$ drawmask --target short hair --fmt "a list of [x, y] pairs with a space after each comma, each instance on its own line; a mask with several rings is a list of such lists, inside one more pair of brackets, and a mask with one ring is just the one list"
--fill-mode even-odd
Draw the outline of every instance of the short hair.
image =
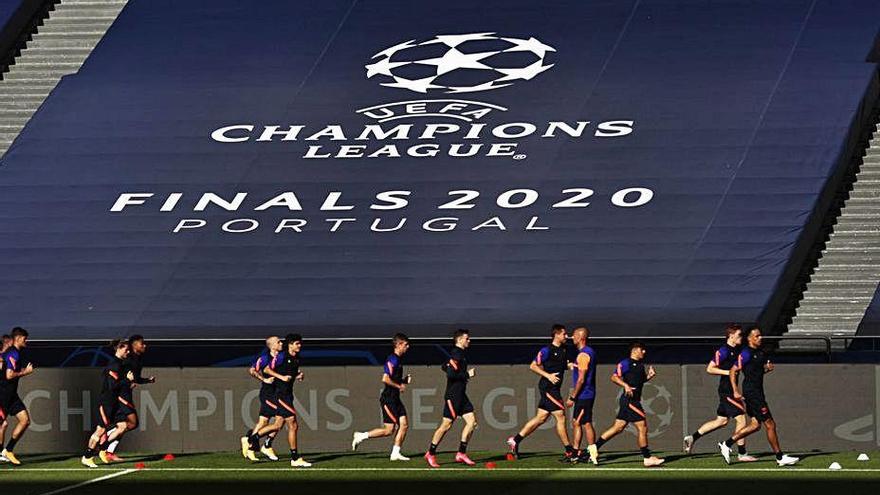
[[14, 327], [11, 332], [11, 336], [13, 339], [20, 336], [27, 337], [29, 336], [28, 332], [24, 328], [18, 327]]
[[551, 336], [556, 336], [558, 333], [563, 332], [566, 330], [566, 326], [557, 323], [557, 324], [552, 325]]
[[285, 336], [285, 343], [288, 345], [295, 342], [300, 342], [304, 339], [303, 338], [300, 334], [296, 333], [290, 333]]
[[746, 337], [749, 337], [755, 331], [760, 331], [760, 328], [756, 326], [751, 326], [746, 334]]
[[640, 341], [636, 341], [631, 343], [630, 347], [630, 351], [631, 351], [638, 348], [644, 350], [646, 349], [646, 345], [642, 342]]
[[726, 335], [728, 338], [732, 336], [736, 333], [738, 332], [742, 332], [743, 329], [741, 325], [733, 323], [729, 324], [728, 324], [725, 330]]
[[460, 328], [454, 332], [453, 337], [453, 341], [456, 342], [461, 337], [467, 335], [469, 336], [469, 330]]
[[572, 332], [574, 333], [583, 332], [585, 337], [585, 338], [589, 338], [590, 334], [590, 330], [586, 327], [582, 326], [577, 328]]
[[5, 334], [1, 336], [3, 337], [1, 338], [3, 342], [4, 341], [10, 340], [13, 338], [10, 335], [6, 334]]
[[408, 336], [402, 333], [398, 332], [393, 336], [392, 341], [393, 345], [397, 346], [396, 345], [401, 342], [408, 342], [409, 340]]
[[117, 350], [124, 347], [128, 347], [129, 346], [129, 342], [124, 339], [115, 339], [110, 343], [110, 347], [114, 349], [115, 350]]
[[144, 338], [142, 335], [138, 334], [133, 334], [135, 335], [130, 336], [128, 340], [130, 344], [131, 343], [141, 341], [139, 342], [144, 342]]

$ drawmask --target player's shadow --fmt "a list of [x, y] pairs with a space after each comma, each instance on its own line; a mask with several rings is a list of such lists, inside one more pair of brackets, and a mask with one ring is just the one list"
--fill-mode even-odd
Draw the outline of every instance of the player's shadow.
[[76, 454], [66, 454], [38, 454], [22, 456], [29, 462], [44, 462], [65, 461], [69, 460], [78, 459], [80, 456]]
[[360, 459], [366, 458], [369, 459], [373, 459], [388, 458], [387, 454], [378, 452], [374, 453], [341, 452], [339, 453], [332, 453], [312, 455], [304, 454], [310, 462], [324, 462], [339, 459], [352, 458], [356, 457]]

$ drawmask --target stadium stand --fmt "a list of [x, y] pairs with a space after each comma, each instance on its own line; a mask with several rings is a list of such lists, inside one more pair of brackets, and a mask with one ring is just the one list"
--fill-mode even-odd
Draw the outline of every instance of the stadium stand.
[[[468, 325], [478, 335], [533, 336], [552, 321], [588, 321], [597, 333], [609, 335], [715, 334], [726, 321], [757, 321], [767, 328], [780, 328], [779, 322], [852, 159], [861, 151], [860, 136], [877, 96], [877, 66], [866, 60], [876, 40], [880, 3], [872, 1], [689, 2], [662, 0], [544, 4], [523, 1], [449, 2], [442, 8], [394, 2], [261, 2], [260, 10], [237, 0], [194, 2], [131, 0], [75, 75], [63, 77], [0, 161], [3, 314], [44, 337], [102, 337], [137, 331], [156, 337], [253, 337], [292, 326], [309, 335], [374, 338], [395, 326], [415, 336], [444, 336], [452, 325]], [[432, 59], [450, 54], [505, 49], [512, 42], [495, 39], [458, 46], [435, 35], [489, 32], [523, 41], [538, 39], [543, 72], [494, 90], [451, 94], [426, 86], [423, 93], [409, 90]], [[457, 98], [499, 106], [474, 120], [487, 126], [476, 140], [451, 132], [432, 139], [417, 139], [428, 123], [462, 123], [450, 117], [399, 119], [382, 125], [413, 124], [408, 139], [355, 139], [373, 119], [364, 109], [392, 102]], [[366, 145], [368, 154], [389, 144], [399, 145], [402, 158], [307, 158], [310, 145], [321, 146], [313, 155], [340, 154], [340, 145]], [[369, 208], [380, 191], [412, 190], [407, 207], [384, 211]], [[401, 64], [365, 78], [365, 66], [384, 58], [376, 55], [405, 41], [436, 43], [398, 49], [387, 61]], [[541, 138], [551, 122], [591, 121], [584, 134]], [[477, 69], [461, 69], [429, 82], [473, 89]], [[481, 192], [471, 209], [438, 210], [462, 188]], [[265, 126], [304, 126], [297, 140], [259, 139]], [[256, 208], [286, 190], [295, 193], [303, 210]], [[574, 187], [594, 190], [587, 207], [554, 208]], [[450, 232], [427, 232], [422, 223], [437, 217], [456, 217], [458, 226]], [[65, 38], [54, 12], [34, 41]], [[496, 128], [507, 123], [535, 123], [536, 133], [516, 138]], [[522, 160], [485, 154], [492, 144], [514, 143]], [[445, 151], [457, 144], [483, 144], [477, 156], [457, 159]], [[500, 207], [528, 198], [528, 191], [498, 198], [514, 188], [536, 190], [540, 199], [524, 208]], [[345, 130], [341, 138], [304, 139], [333, 123]], [[410, 146], [438, 144], [438, 156], [407, 157]], [[306, 220], [303, 232], [275, 231], [284, 217]], [[388, 229], [405, 216], [408, 222], [399, 232], [376, 233], [369, 228], [376, 217]], [[597, 124], [614, 121], [633, 132], [603, 135]], [[228, 205], [197, 208], [205, 192], [217, 194]], [[255, 126], [218, 134], [244, 142], [218, 142], [216, 130], [235, 124]], [[615, 194], [628, 188], [650, 189], [650, 201], [631, 207], [645, 193]], [[503, 54], [484, 60], [496, 69], [514, 62]], [[333, 218], [355, 218], [332, 232]], [[321, 205], [351, 205], [353, 209], [322, 210]], [[147, 193], [141, 204], [124, 193]]]

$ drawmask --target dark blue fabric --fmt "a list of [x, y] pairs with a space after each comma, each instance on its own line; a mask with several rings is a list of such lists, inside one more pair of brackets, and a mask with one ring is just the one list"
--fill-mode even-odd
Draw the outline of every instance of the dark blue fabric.
[[858, 328], [857, 335], [873, 336], [880, 336], [880, 286], [875, 291], [875, 292], [871, 302]]
[[23, 4], [24, 0], [0, 0], [0, 31], [2, 31], [13, 16], [19, 7]]
[[[137, 330], [152, 336], [263, 336], [266, 332], [294, 328], [309, 336], [386, 336], [398, 329], [414, 335], [445, 335], [459, 325], [476, 329], [475, 335], [545, 335], [552, 323], [587, 323], [596, 334], [719, 334], [727, 321], [755, 321], [771, 298], [823, 187], [834, 170], [876, 66], [864, 62], [877, 31], [880, 2], [865, 0], [682, 1], [678, 0], [537, 2], [522, 0], [423, 2], [387, 1], [208, 1], [132, 0], [77, 75], [65, 78], [21, 134], [0, 165], [0, 292], [0, 315], [42, 337], [104, 336]], [[211, 131], [228, 124], [307, 125], [301, 138], [330, 123], [356, 130], [374, 122], [354, 110], [388, 102], [453, 97], [492, 103], [509, 109], [483, 118], [489, 129], [504, 122], [593, 121], [582, 138], [461, 139], [382, 141], [387, 144], [518, 142], [525, 160], [486, 156], [307, 160], [301, 157], [308, 144], [339, 145], [332, 141], [218, 143], [210, 139]], [[410, 39], [426, 40], [436, 35], [481, 32], [526, 39], [532, 36], [554, 47], [552, 70], [491, 92], [425, 95], [383, 86], [363, 73], [375, 52]], [[191, 207], [203, 192], [250, 194], [242, 210], [193, 212]], [[534, 207], [504, 211], [493, 204], [498, 193], [515, 188], [534, 188], [542, 195]], [[616, 208], [609, 199], [616, 190], [637, 186], [653, 189], [654, 200], [639, 208]], [[383, 212], [368, 209], [377, 191], [413, 190], [407, 209]], [[474, 189], [483, 192], [472, 210], [437, 211], [449, 190]], [[284, 191], [295, 191], [306, 211], [253, 211], [253, 207]], [[552, 209], [564, 188], [594, 188], [588, 208]], [[593, 138], [596, 122], [633, 119], [633, 134], [616, 138]], [[110, 208], [122, 192], [153, 192], [148, 204], [110, 213]], [[262, 227], [247, 234], [221, 233], [219, 224], [234, 218], [257, 218]], [[446, 216], [461, 218], [455, 232], [425, 232], [418, 227], [426, 219]], [[330, 191], [341, 191], [353, 211], [321, 212], [317, 209]], [[307, 218], [306, 232], [273, 234], [280, 218]], [[370, 233], [368, 225], [378, 216], [387, 226], [406, 216], [410, 222], [402, 232]], [[171, 233], [180, 218], [208, 219], [206, 229]], [[185, 193], [179, 210], [159, 212], [161, 202], [171, 192]], [[468, 230], [496, 214], [509, 230]], [[354, 217], [358, 221], [330, 234], [325, 218]], [[551, 230], [523, 231], [532, 215]]]

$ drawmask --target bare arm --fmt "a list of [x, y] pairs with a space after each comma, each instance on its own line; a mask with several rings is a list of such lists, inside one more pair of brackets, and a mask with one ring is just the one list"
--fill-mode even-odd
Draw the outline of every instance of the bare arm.
[[722, 376], [729, 376], [730, 374], [729, 370], [725, 370], [720, 368], [716, 365], [714, 361], [709, 361], [708, 365], [706, 370], [708, 374]]
[[633, 388], [629, 385], [619, 376], [616, 373], [611, 375], [611, 381], [617, 385], [623, 388], [626, 395], [631, 397], [633, 393]]
[[382, 380], [383, 384], [396, 388], [400, 391], [404, 391], [406, 387], [405, 384], [399, 384], [395, 383], [387, 373], [383, 373]]
[[569, 397], [571, 399], [576, 398], [580, 393], [585, 383], [587, 371], [589, 369], [590, 359], [589, 355], [580, 352], [576, 360], [578, 369], [579, 369], [578, 378], [572, 389], [571, 393]]
[[264, 369], [265, 373], [284, 382], [288, 382], [293, 378], [291, 377], [286, 375], [282, 375], [276, 372], [275, 372], [272, 368], [268, 367]]
[[730, 379], [733, 393], [733, 397], [736, 399], [741, 399], [742, 397], [741, 393], [738, 386], [737, 376], [739, 369], [735, 366], [730, 369], [729, 374]]
[[6, 371], [6, 379], [11, 380], [17, 378], [26, 376], [30, 374], [34, 371], [32, 364], [28, 364], [22, 371], [17, 372], [7, 368]]
[[549, 373], [544, 370], [542, 365], [538, 364], [534, 360], [530, 365], [530, 370], [535, 373], [546, 379], [552, 383], [555, 384], [559, 382], [559, 377], [557, 373]]

